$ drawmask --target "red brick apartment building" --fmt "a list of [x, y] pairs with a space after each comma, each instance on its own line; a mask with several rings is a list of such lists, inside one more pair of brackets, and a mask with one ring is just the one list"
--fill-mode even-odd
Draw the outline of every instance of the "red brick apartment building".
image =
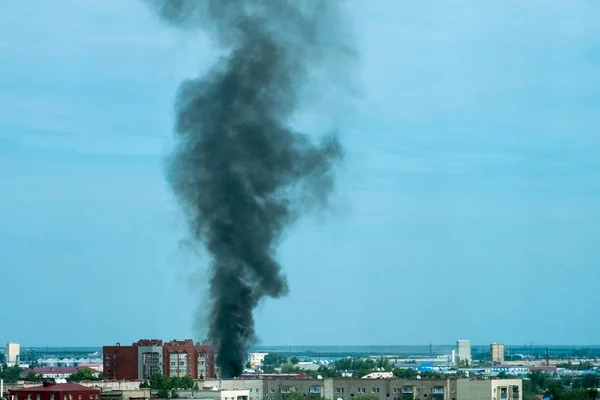
[[103, 355], [104, 378], [116, 380], [142, 380], [150, 378], [154, 374], [160, 373], [166, 376], [189, 376], [194, 379], [215, 378], [214, 363], [214, 353], [211, 347], [195, 343], [190, 339], [179, 341], [175, 340], [165, 343], [161, 340], [151, 340], [143, 339], [129, 346], [122, 346], [118, 343], [114, 346], [103, 346]]

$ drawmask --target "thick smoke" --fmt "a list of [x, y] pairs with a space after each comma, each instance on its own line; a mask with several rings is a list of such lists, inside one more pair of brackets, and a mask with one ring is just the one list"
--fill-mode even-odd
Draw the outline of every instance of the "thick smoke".
[[190, 222], [194, 237], [205, 245], [212, 257], [210, 289], [211, 307], [209, 335], [217, 349], [217, 363], [224, 378], [239, 376], [243, 369], [245, 352], [255, 338], [253, 311], [263, 296], [279, 297], [287, 293], [288, 287], [275, 254], [279, 236], [308, 204], [325, 204], [333, 185], [332, 166], [342, 158], [342, 148], [335, 134], [324, 137], [316, 145], [307, 135], [293, 130], [289, 122], [298, 107], [300, 89], [310, 76], [348, 49], [336, 30], [341, 24], [336, 8], [340, 3], [330, 0], [170, 0], [145, 0], [163, 19], [182, 29], [202, 27], [227, 53], [206, 76], [183, 82], [178, 92], [176, 129], [178, 142], [170, 164], [168, 179]]

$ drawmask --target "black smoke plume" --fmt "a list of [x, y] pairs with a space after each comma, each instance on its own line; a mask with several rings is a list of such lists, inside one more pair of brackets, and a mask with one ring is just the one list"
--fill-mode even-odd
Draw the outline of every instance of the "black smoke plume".
[[287, 294], [288, 288], [275, 254], [279, 236], [308, 204], [325, 204], [333, 185], [332, 166], [341, 159], [343, 151], [336, 135], [324, 136], [317, 145], [305, 134], [295, 131], [289, 124], [298, 107], [301, 87], [333, 57], [348, 50], [337, 30], [341, 23], [337, 0], [145, 0], [166, 21], [182, 29], [200, 27], [227, 52], [206, 76], [184, 81], [180, 87], [176, 103], [177, 145], [170, 163], [168, 179], [189, 220], [194, 237], [206, 246], [212, 257], [210, 289], [211, 305], [209, 336], [217, 348], [217, 363], [224, 378], [238, 377], [243, 370], [245, 352], [255, 339], [253, 311], [263, 296], [278, 297]]

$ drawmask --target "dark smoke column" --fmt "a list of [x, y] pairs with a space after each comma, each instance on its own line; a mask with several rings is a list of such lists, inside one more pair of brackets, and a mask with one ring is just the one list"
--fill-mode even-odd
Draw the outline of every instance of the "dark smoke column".
[[309, 203], [326, 204], [333, 182], [331, 166], [342, 158], [342, 148], [336, 136], [326, 136], [316, 145], [304, 134], [294, 131], [288, 124], [298, 104], [298, 89], [307, 81], [308, 71], [321, 66], [342, 42], [332, 33], [336, 23], [336, 2], [329, 0], [266, 0], [262, 1], [204, 0], [145, 0], [165, 20], [181, 28], [201, 27], [229, 52], [207, 76], [182, 82], [176, 104], [178, 141], [170, 165], [168, 179], [189, 220], [194, 237], [206, 246], [212, 256], [210, 289], [211, 307], [209, 334], [217, 349], [217, 363], [224, 378], [238, 377], [243, 370], [245, 352], [255, 339], [253, 311], [263, 296], [278, 297], [287, 294], [287, 284], [275, 255], [277, 243], [282, 232]]

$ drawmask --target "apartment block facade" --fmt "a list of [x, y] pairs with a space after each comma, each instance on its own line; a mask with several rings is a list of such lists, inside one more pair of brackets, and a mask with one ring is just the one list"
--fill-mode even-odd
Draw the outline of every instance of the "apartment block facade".
[[180, 341], [176, 340], [164, 343], [160, 340], [153, 339], [151, 340], [143, 339], [129, 346], [122, 346], [118, 343], [114, 346], [103, 346], [103, 358], [104, 378], [116, 380], [145, 380], [156, 374], [162, 374], [166, 376], [188, 376], [194, 379], [215, 378], [214, 363], [214, 353], [211, 347], [195, 343], [190, 339]]
[[490, 349], [491, 359], [493, 363], [501, 364], [504, 363], [504, 344], [502, 344], [494, 343], [490, 345]]
[[470, 340], [458, 340], [456, 345], [457, 349], [457, 353], [458, 361], [459, 365], [464, 365], [464, 366], [472, 364], [471, 348], [471, 344]]
[[521, 400], [522, 380], [504, 380], [482, 381], [463, 379], [416, 379], [412, 380], [398, 379], [376, 379], [336, 378], [334, 379], [246, 379], [205, 381], [204, 386], [217, 388], [221, 390], [249, 390], [249, 400], [282, 400], [286, 393], [298, 392], [305, 397], [317, 397], [336, 400], [357, 400], [366, 395], [377, 396], [381, 400]]

